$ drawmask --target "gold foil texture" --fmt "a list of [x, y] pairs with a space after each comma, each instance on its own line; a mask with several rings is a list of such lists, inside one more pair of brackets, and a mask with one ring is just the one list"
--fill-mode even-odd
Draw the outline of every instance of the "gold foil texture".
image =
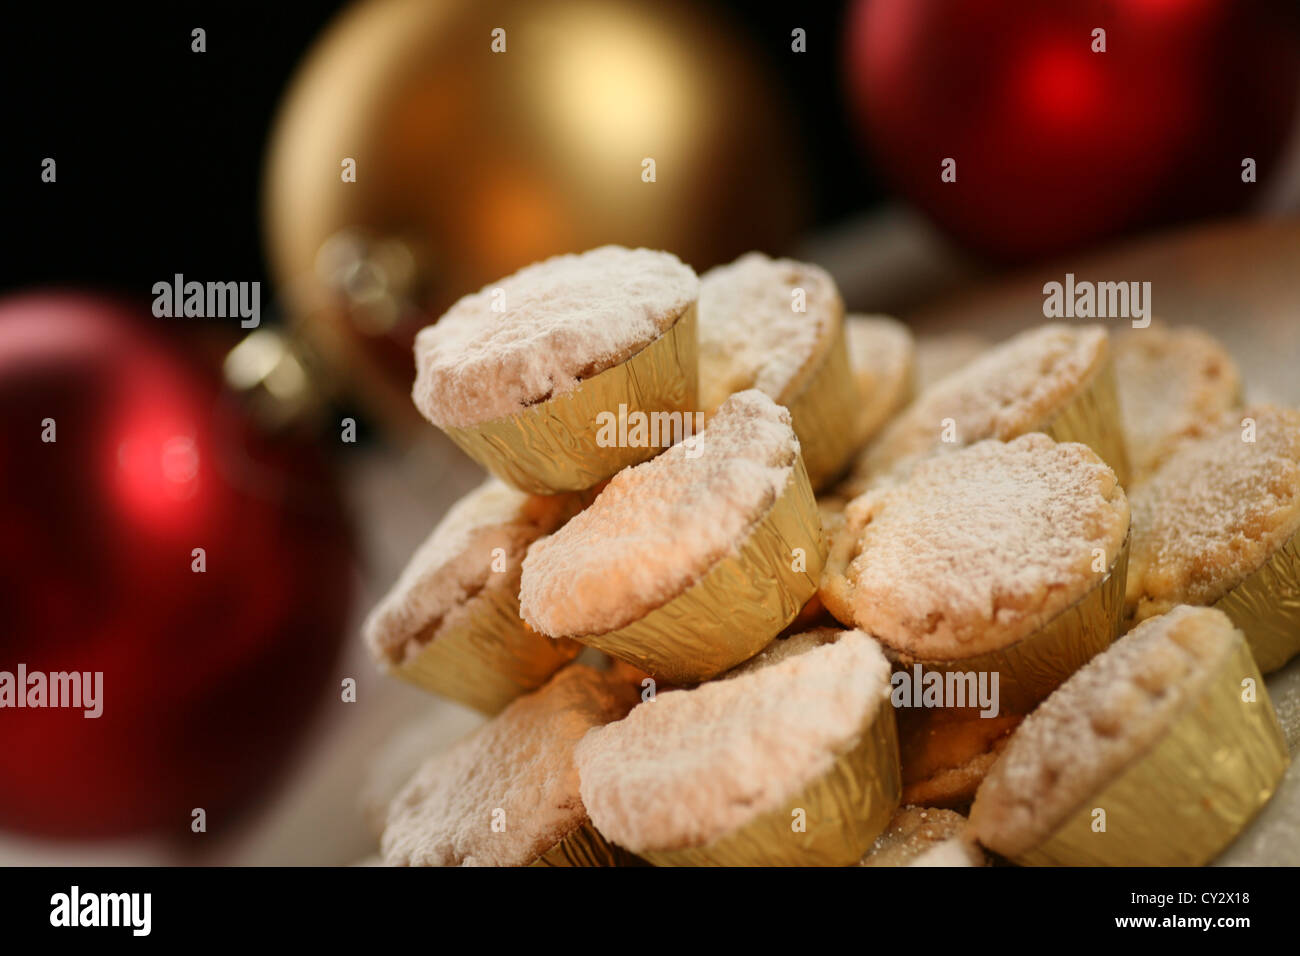
[[921, 659], [887, 648], [890, 658], [909, 671], [914, 664], [920, 664], [924, 672], [997, 672], [999, 676], [999, 712], [1027, 713], [1091, 658], [1111, 645], [1118, 633], [1123, 612], [1130, 539], [1127, 535], [1120, 550], [1104, 577], [1092, 585], [1081, 598], [1027, 637], [1001, 650], [965, 658], [945, 661]]
[[394, 675], [492, 716], [499, 712], [514, 699], [537, 688], [580, 653], [581, 646], [565, 639], [553, 640], [530, 629], [520, 617], [518, 598], [518, 575], [511, 586], [502, 582], [485, 588], [470, 600], [468, 619], [454, 627], [440, 627], [415, 656], [390, 668]]
[[1226, 613], [1245, 635], [1261, 672], [1269, 673], [1278, 669], [1300, 652], [1300, 534], [1296, 534], [1272, 555], [1268, 561], [1225, 595], [1213, 606]]
[[1058, 442], [1070, 441], [1087, 445], [1115, 472], [1120, 484], [1126, 487], [1130, 479], [1130, 468], [1120, 414], [1112, 360], [1108, 357], [1083, 390], [1039, 428]]
[[784, 403], [789, 410], [810, 481], [815, 491], [824, 488], [846, 468], [857, 450], [859, 431], [845, 422], [845, 415], [858, 409], [857, 390], [849, 363], [843, 320], [837, 324], [832, 343], [819, 368], [815, 370], [799, 392]]
[[[1271, 797], [1288, 764], [1288, 752], [1276, 714], [1248, 645], [1243, 642], [1226, 658], [1224, 664], [1155, 745], [1073, 813], [1046, 840], [1014, 861], [1023, 865], [1114, 866], [1197, 866], [1208, 862], [1223, 850]], [[1253, 678], [1256, 701], [1243, 701], [1243, 680]], [[1105, 831], [1093, 831], [1097, 808], [1105, 811]]]
[[513, 416], [463, 428], [449, 427], [443, 430], [459, 447], [493, 474], [522, 491], [541, 494], [586, 490], [622, 469], [656, 456], [664, 447], [603, 447], [597, 443], [598, 417], [603, 411], [618, 416], [622, 404], [629, 413], [675, 412], [688, 417], [693, 427], [698, 398], [696, 307], [693, 303], [669, 330], [632, 357], [585, 380], [571, 391], [548, 399]]
[[[721, 559], [684, 592], [621, 629], [573, 638], [672, 683], [694, 683], [712, 678], [759, 652], [792, 621], [817, 590], [826, 556], [826, 545], [809, 479], [798, 455], [786, 487], [735, 552]], [[802, 549], [804, 570], [794, 570], [796, 548]]]
[[645, 861], [605, 839], [588, 819], [583, 825], [565, 837], [530, 865], [548, 867], [587, 867], [646, 866]]
[[[827, 772], [774, 810], [762, 814], [740, 828], [707, 845], [667, 851], [646, 851], [641, 856], [656, 866], [851, 866], [860, 861], [897, 811], [901, 787], [897, 735], [892, 705], [884, 698], [870, 725], [851, 749], [839, 757]], [[798, 810], [803, 810], [802, 831], [795, 826]]]

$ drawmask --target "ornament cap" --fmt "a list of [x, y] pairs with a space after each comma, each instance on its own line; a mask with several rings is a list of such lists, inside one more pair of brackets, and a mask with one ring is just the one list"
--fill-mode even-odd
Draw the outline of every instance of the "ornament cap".
[[250, 412], [265, 428], [274, 431], [316, 423], [323, 412], [327, 397], [321, 387], [316, 363], [312, 361], [301, 341], [277, 329], [261, 328], [248, 335], [227, 353], [222, 366], [223, 379], [229, 388], [244, 399]]

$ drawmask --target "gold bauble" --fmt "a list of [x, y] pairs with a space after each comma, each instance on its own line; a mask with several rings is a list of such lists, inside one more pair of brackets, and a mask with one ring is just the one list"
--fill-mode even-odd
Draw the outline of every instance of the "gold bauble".
[[[609, 243], [667, 249], [701, 270], [752, 248], [781, 251], [798, 231], [805, 205], [795, 122], [735, 31], [703, 12], [655, 0], [615, 4], [591, 0], [368, 0], [347, 10], [310, 52], [285, 98], [271, 139], [264, 184], [266, 238], [271, 267], [288, 310], [330, 365], [356, 386], [385, 421], [398, 426], [416, 420], [409, 398], [413, 334], [458, 298], [540, 258]], [[344, 160], [355, 160], [355, 182], [344, 181]], [[654, 160], [654, 182], [645, 182], [646, 160]]]

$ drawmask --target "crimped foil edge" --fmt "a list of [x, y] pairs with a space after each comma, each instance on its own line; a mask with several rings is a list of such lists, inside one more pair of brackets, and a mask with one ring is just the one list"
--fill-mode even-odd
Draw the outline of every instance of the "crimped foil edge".
[[588, 818], [582, 825], [563, 838], [530, 865], [537, 867], [587, 867], [646, 866], [646, 861], [605, 839]]
[[1005, 648], [969, 657], [949, 660], [928, 660], [886, 647], [886, 654], [901, 668], [908, 669], [919, 663], [923, 671], [950, 672], [999, 672], [999, 712], [1027, 713], [1094, 656], [1109, 647], [1119, 632], [1123, 610], [1131, 536], [1127, 533], [1120, 549], [1103, 578], [1093, 583], [1081, 597], [1028, 636]]
[[[1120, 866], [1197, 866], [1209, 861], [1225, 848], [1273, 795], [1290, 759], [1280, 725], [1258, 668], [1245, 641], [1240, 643], [1157, 743], [1070, 815], [1043, 841], [1013, 860], [1021, 865]], [[1254, 680], [1256, 701], [1242, 701], [1244, 679]], [[1095, 809], [1105, 810], [1105, 831], [1094, 831]]]
[[[882, 698], [879, 709], [852, 748], [837, 758], [830, 769], [773, 810], [759, 815], [738, 829], [705, 846], [641, 852], [642, 857], [656, 866], [850, 866], [859, 862], [896, 813], [902, 789], [895, 715], [887, 698]], [[794, 828], [795, 810], [803, 810], [805, 827], [801, 833]]]
[[[685, 591], [627, 626], [601, 634], [573, 635], [573, 639], [674, 683], [695, 683], [715, 676], [758, 653], [795, 618], [818, 587], [827, 547], [810, 484], [801, 457], [797, 456], [786, 487], [735, 552], [718, 561]], [[804, 549], [804, 570], [794, 571], [792, 557], [794, 548]]]
[[1125, 436], [1122, 427], [1113, 362], [1109, 355], [1082, 391], [1038, 428], [1058, 442], [1070, 441], [1087, 445], [1114, 471], [1121, 485], [1127, 487], [1131, 477]]
[[539, 687], [580, 653], [581, 647], [573, 641], [551, 639], [532, 630], [520, 617], [517, 586], [488, 586], [473, 598], [468, 618], [455, 627], [441, 627], [413, 658], [387, 667], [390, 673], [408, 682], [450, 698], [486, 714], [495, 715], [516, 698]]
[[588, 489], [624, 468], [649, 459], [663, 451], [663, 447], [602, 447], [596, 443], [597, 419], [602, 412], [616, 413], [622, 404], [630, 412], [674, 412], [693, 416], [698, 404], [697, 307], [693, 302], [667, 331], [632, 357], [579, 383], [572, 391], [553, 397], [512, 416], [465, 427], [449, 427], [442, 429], [462, 450], [496, 476], [520, 490], [540, 495]]
[[1266, 674], [1279, 669], [1300, 652], [1300, 533], [1296, 533], [1272, 555], [1265, 563], [1230, 590], [1212, 606], [1224, 612], [1245, 635], [1261, 671]]
[[813, 491], [821, 490], [846, 469], [858, 448], [859, 430], [855, 418], [846, 421], [846, 416], [856, 415], [858, 409], [857, 388], [849, 363], [844, 322], [840, 319], [828, 350], [798, 393], [786, 402], [801, 449]]

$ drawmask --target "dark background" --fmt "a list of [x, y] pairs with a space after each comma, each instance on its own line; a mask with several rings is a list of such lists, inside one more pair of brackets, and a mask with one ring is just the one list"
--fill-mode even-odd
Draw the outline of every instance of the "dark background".
[[[4, 169], [0, 213], [6, 234], [0, 268], [0, 290], [43, 284], [88, 285], [144, 297], [159, 275], [199, 272], [266, 280], [258, 218], [262, 154], [278, 101], [300, 59], [319, 32], [346, 3], [337, 1], [299, 4], [218, 2], [81, 6], [53, 3], [20, 13], [7, 11], [0, 32], [0, 138]], [[853, 215], [881, 199], [882, 189], [850, 127], [842, 92], [842, 29], [846, 3], [823, 2], [786, 9], [712, 0], [706, 2], [743, 32], [795, 104], [810, 172], [814, 224], [821, 227]], [[57, 159], [57, 189], [40, 181], [41, 161], [46, 155]], [[790, 52], [790, 30], [797, 25], [808, 31], [808, 53]], [[207, 53], [191, 54], [191, 29], [207, 30]]]

